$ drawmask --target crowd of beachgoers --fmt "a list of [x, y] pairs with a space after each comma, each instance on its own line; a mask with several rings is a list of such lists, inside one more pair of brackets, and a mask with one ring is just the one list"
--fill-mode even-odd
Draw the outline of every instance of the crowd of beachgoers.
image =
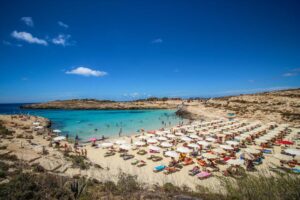
[[187, 185], [191, 187], [196, 184], [201, 184], [209, 186], [211, 184], [216, 186], [217, 176], [240, 176], [244, 173], [254, 173], [267, 170], [271, 175], [273, 171], [296, 173], [300, 173], [300, 130], [287, 124], [267, 123], [263, 123], [259, 121], [251, 121], [235, 119], [219, 119], [208, 121], [194, 121], [187, 124], [183, 124], [173, 127], [150, 131], [144, 130], [135, 135], [111, 138], [103, 141], [99, 141], [95, 138], [91, 138], [89, 143], [82, 143], [78, 140], [72, 141], [64, 136], [59, 130], [49, 130], [43, 133], [46, 129], [46, 124], [40, 121], [40, 118], [30, 118], [28, 126], [33, 130], [41, 133], [42, 140], [35, 141], [35, 145], [42, 146], [48, 150], [71, 154], [84, 157], [92, 163], [98, 164], [103, 169], [96, 171], [67, 169], [62, 173], [72, 176], [77, 173], [81, 175], [102, 179], [112, 179], [120, 170], [138, 176], [141, 181], [151, 184], [158, 184], [166, 182], [172, 182], [178, 185]]

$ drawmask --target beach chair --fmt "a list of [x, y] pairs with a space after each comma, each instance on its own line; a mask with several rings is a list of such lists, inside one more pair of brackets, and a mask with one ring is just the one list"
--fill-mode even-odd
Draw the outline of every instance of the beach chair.
[[104, 154], [104, 157], [107, 157], [115, 155], [115, 152], [111, 151], [107, 152]]
[[189, 170], [189, 174], [190, 176], [194, 176], [199, 173], [201, 172], [199, 168], [195, 167], [193, 169]]
[[159, 156], [154, 156], [152, 159], [152, 161], [157, 162], [162, 160], [163, 158]]
[[137, 165], [140, 161], [136, 159], [132, 161], [131, 164], [133, 165]]
[[137, 152], [138, 155], [143, 155], [147, 154], [147, 151], [142, 149]]
[[201, 171], [203, 172], [201, 172], [195, 175], [198, 177], [198, 178], [202, 180], [203, 179], [205, 179], [213, 175], [209, 172]]
[[124, 157], [123, 155], [123, 160], [128, 160], [134, 158], [134, 155], [125, 155]]
[[191, 158], [185, 158], [185, 159], [183, 163], [184, 166], [190, 165], [194, 163], [193, 159]]
[[142, 167], [147, 165], [145, 161], [141, 160], [137, 165], [137, 167]]
[[164, 174], [168, 175], [169, 174], [177, 172], [179, 169], [178, 169], [174, 167], [166, 167], [164, 170]]
[[154, 166], [153, 172], [158, 172], [162, 171], [167, 167], [164, 165], [160, 165], [155, 167]]

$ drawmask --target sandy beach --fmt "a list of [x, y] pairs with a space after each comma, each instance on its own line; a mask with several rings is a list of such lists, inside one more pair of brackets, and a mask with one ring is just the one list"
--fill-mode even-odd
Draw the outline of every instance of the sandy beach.
[[[104, 143], [113, 143], [114, 150], [119, 151], [120, 145], [115, 143], [125, 143], [129, 145], [140, 140], [139, 135], [135, 135], [111, 138], [102, 142], [97, 141], [92, 147], [92, 143], [80, 144], [77, 151], [87, 150], [87, 154], [86, 158], [90, 165], [89, 169], [83, 170], [77, 167], [73, 167], [72, 162], [65, 158], [64, 153], [64, 147], [66, 143], [69, 147], [74, 145], [63, 140], [60, 142], [61, 150], [49, 146], [50, 142], [57, 136], [47, 128], [49, 121], [44, 118], [29, 116], [18, 116], [0, 115], [0, 119], [7, 128], [14, 131], [13, 136], [8, 138], [1, 138], [1, 146], [7, 146], [6, 150], [0, 150], [2, 154], [14, 154], [20, 159], [32, 165], [37, 163], [44, 167], [47, 171], [65, 176], [84, 176], [95, 179], [102, 180], [116, 180], [120, 172], [136, 175], [139, 181], [149, 185], [169, 183], [179, 186], [185, 185], [194, 189], [198, 185], [213, 188], [218, 192], [220, 183], [218, 176], [223, 176], [221, 172], [228, 168], [231, 164], [218, 165], [220, 171], [215, 171], [211, 172], [212, 176], [205, 179], [201, 180], [195, 176], [190, 176], [188, 171], [198, 165], [196, 157], [192, 158], [194, 163], [185, 167], [184, 165], [180, 171], [167, 175], [162, 172], [153, 172], [154, 167], [161, 165], [168, 166], [171, 160], [171, 157], [165, 157], [162, 153], [168, 149], [161, 148], [159, 153], [149, 153], [149, 146], [139, 147], [132, 145], [130, 150], [126, 153], [133, 155], [133, 159], [123, 160], [119, 152], [112, 156], [105, 157], [105, 153], [111, 148], [104, 148], [100, 145]], [[280, 166], [280, 160], [272, 156], [279, 153], [286, 148], [299, 148], [299, 141], [295, 141], [294, 145], [286, 146], [274, 145], [270, 148], [264, 148], [271, 150], [272, 154], [264, 154], [263, 162], [259, 165], [255, 166], [257, 172], [248, 172], [253, 174], [261, 172], [273, 174], [269, 169], [270, 164]], [[256, 124], [267, 129], [268, 126], [260, 122], [254, 121], [236, 120], [232, 122], [220, 117], [222, 126], [231, 126], [233, 131], [236, 129], [248, 126], [252, 124]], [[286, 139], [295, 140], [299, 131], [297, 128], [289, 127], [290, 131], [285, 137]], [[217, 143], [211, 143], [209, 148], [204, 148], [199, 156], [207, 152], [211, 152], [221, 145]], [[134, 159], [141, 160], [146, 161], [146, 166], [140, 167], [131, 164]], [[160, 156], [162, 160], [155, 162], [146, 158], [150, 155]], [[263, 148], [252, 144], [246, 148], [256, 148], [261, 151]], [[138, 150], [144, 150], [148, 153], [145, 155], [137, 155]], [[144, 135], [148, 135], [148, 138], [156, 138], [155, 134], [150, 134], [145, 132]], [[184, 142], [179, 142], [173, 149], [184, 146]], [[242, 147], [241, 150], [236, 153], [235, 157], [239, 158], [243, 151]], [[205, 122], [194, 121], [193, 124], [200, 124]], [[43, 155], [43, 147], [49, 154]], [[41, 130], [37, 129], [38, 126], [44, 127]], [[39, 126], [33, 125], [35, 122]], [[241, 166], [245, 169], [245, 164]], [[95, 166], [101, 166], [101, 169]], [[158, 143], [152, 145], [158, 145]]]

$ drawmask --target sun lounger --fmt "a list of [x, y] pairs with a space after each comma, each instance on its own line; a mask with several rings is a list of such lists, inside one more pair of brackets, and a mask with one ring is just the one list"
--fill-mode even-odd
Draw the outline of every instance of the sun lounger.
[[168, 175], [169, 174], [177, 172], [179, 169], [178, 169], [174, 167], [166, 167], [164, 170], [164, 174]]
[[147, 165], [145, 161], [141, 160], [137, 165], [137, 167], [142, 167]]
[[125, 155], [124, 157], [123, 155], [123, 160], [128, 160], [134, 158], [134, 155]]
[[153, 171], [155, 172], [159, 172], [165, 169], [167, 167], [164, 165], [161, 165], [154, 167]]
[[271, 154], [272, 152], [272, 150], [266, 149], [265, 150], [264, 148], [263, 153], [267, 154]]
[[104, 155], [104, 157], [107, 157], [115, 155], [115, 152], [106, 152]]
[[189, 175], [191, 176], [195, 176], [195, 175], [200, 173], [201, 172], [200, 169], [191, 169], [193, 170], [189, 170]]
[[190, 165], [194, 163], [194, 161], [190, 158], [186, 159], [183, 163], [183, 165], [187, 166], [185, 165]]
[[139, 155], [143, 155], [147, 154], [147, 151], [143, 150], [140, 150], [136, 153]]
[[138, 164], [139, 162], [139, 160], [136, 160], [136, 159], [132, 161], [131, 164], [134, 165]]
[[157, 162], [162, 160], [164, 158], [157, 156], [156, 156], [152, 158], [152, 161]]
[[210, 177], [212, 174], [208, 172], [203, 171], [195, 175], [200, 179], [204, 179]]

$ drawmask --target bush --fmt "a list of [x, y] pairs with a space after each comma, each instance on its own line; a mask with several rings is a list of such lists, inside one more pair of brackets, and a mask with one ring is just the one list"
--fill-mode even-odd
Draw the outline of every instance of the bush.
[[137, 176], [135, 176], [127, 174], [121, 172], [118, 177], [117, 185], [118, 191], [122, 194], [129, 194], [134, 192], [142, 188], [140, 184], [139, 184], [137, 180]]
[[85, 158], [81, 156], [69, 155], [64, 155], [71, 159], [72, 162], [74, 167], [79, 167], [79, 168], [84, 170], [85, 169], [89, 169], [89, 164], [85, 162]]

